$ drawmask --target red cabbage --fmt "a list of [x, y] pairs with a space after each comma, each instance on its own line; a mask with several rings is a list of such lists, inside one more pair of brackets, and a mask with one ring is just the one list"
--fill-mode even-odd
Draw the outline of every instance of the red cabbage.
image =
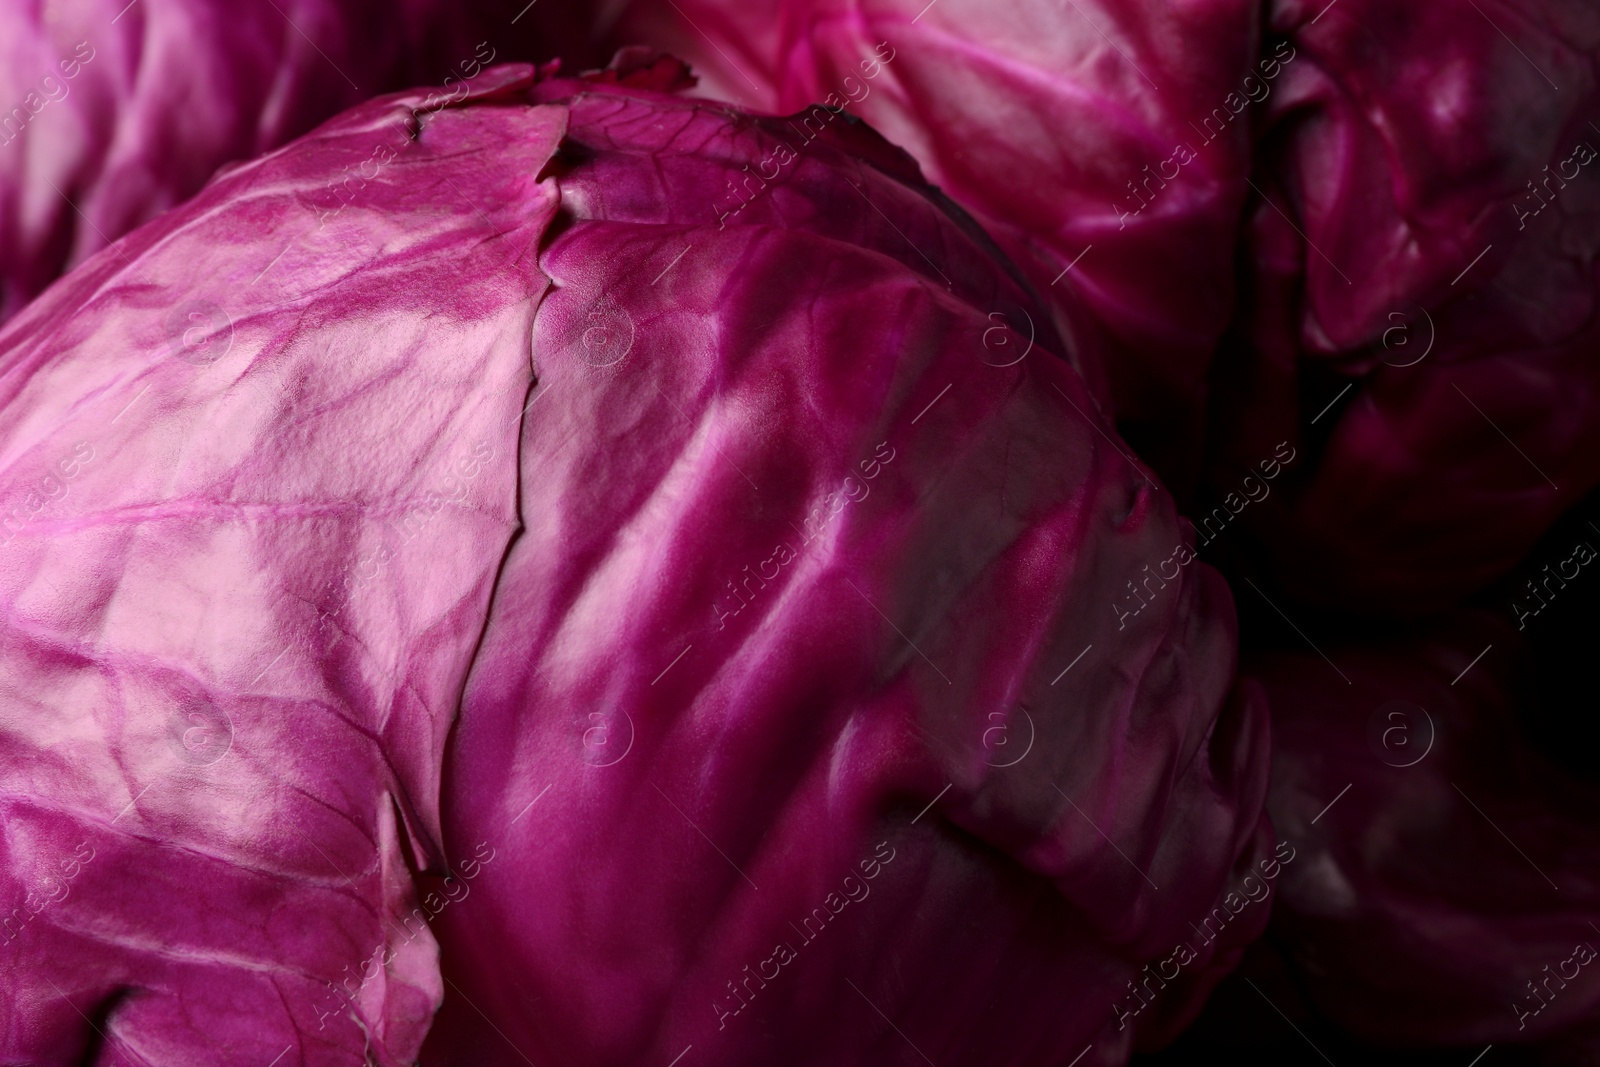
[[[682, 84], [675, 63], [640, 56], [586, 83], [506, 67], [480, 74], [465, 102], [418, 114], [422, 91], [363, 104], [287, 147], [222, 174], [195, 198], [93, 256], [0, 331], [4, 757], [6, 942], [0, 1056], [11, 1062], [410, 1063], [443, 1002], [427, 1062], [634, 1062], [695, 1046], [696, 1062], [883, 1062], [910, 1041], [943, 1064], [1071, 1060], [1105, 1065], [1173, 1034], [1264, 922], [1266, 720], [1255, 688], [1234, 685], [1232, 601], [1160, 487], [1126, 455], [1037, 304], [980, 231], [924, 184], [909, 158], [842, 113], [769, 120], [647, 89]], [[730, 983], [772, 966], [779, 941], [792, 944], [774, 990], [733, 1015]], [[328, 181], [374, 159], [360, 182], [329, 201]]]
[[1317, 19], [1326, 2], [1272, 4], [1271, 23], [1301, 54], [1267, 103], [1241, 262], [1247, 274], [1238, 319], [1214, 377], [1212, 485], [1230, 488], [1240, 470], [1287, 436], [1306, 449], [1302, 483], [1247, 516], [1280, 585], [1302, 599], [1367, 611], [1414, 616], [1453, 604], [1507, 572], [1562, 513], [1600, 481], [1600, 371], [1595, 266], [1600, 247], [1596, 58], [1600, 27], [1588, 7], [1564, 1], [1399, 4], [1343, 0]]

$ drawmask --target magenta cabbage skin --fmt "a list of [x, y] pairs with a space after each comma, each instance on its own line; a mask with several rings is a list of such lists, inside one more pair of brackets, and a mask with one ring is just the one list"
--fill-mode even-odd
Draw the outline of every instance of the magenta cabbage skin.
[[[969, 228], [954, 223], [907, 158], [848, 117], [753, 118], [718, 104], [553, 79], [534, 93], [571, 110], [554, 173], [562, 217], [538, 261], [552, 282], [533, 327], [535, 386], [521, 440], [520, 533], [506, 558], [449, 752], [443, 803], [446, 841], [487, 841], [499, 858], [437, 922], [449, 991], [424, 1064], [668, 1063], [692, 1044], [696, 1064], [879, 1064], [907, 1054], [906, 1040], [942, 1065], [1068, 1063], [1114, 1064], [1177, 1031], [1268, 916], [1234, 896], [1213, 944], [1192, 933], [1272, 846], [1257, 805], [1265, 790], [1266, 721], [1254, 689], [1231, 689], [1234, 634], [1228, 588], [1204, 564], [1168, 568], [1174, 579], [1120, 628], [1115, 607], [1133, 579], [1193, 541], [1167, 495], [1127, 458], [1045, 328], [1032, 346], [1005, 325], [1044, 317]], [[1133, 980], [1189, 940], [1199, 955], [1142, 1011], [1118, 1023]], [[725, 218], [729, 183], [777, 167], [784, 173]]]
[[[1600, 933], [1600, 790], [1554, 765], [1529, 744], [1515, 717], [1529, 695], [1513, 671], [1522, 639], [1506, 619], [1475, 610], [1456, 613], [1399, 641], [1330, 643], [1323, 648], [1352, 683], [1345, 686], [1314, 651], [1253, 656], [1244, 669], [1266, 687], [1272, 711], [1273, 769], [1269, 809], [1279, 834], [1295, 842], [1302, 855], [1282, 876], [1272, 938], [1294, 961], [1299, 986], [1323, 1016], [1361, 1039], [1387, 1045], [1553, 1044], [1566, 1051], [1600, 1051], [1600, 984], [1593, 981]], [[1588, 1063], [1556, 1056], [1546, 1063]]]
[[[462, 97], [464, 88], [490, 61], [533, 58], [541, 39], [559, 37], [570, 16], [544, 9], [511, 23], [523, 3], [512, 0], [402, 0], [398, 3], [354, 0], [92, 0], [71, 4], [0, 0], [0, 195], [0, 323], [65, 270], [136, 226], [194, 194], [219, 166], [273, 149], [341, 110], [378, 93], [423, 84], [437, 91], [427, 108]], [[322, 198], [334, 206], [370, 176], [380, 160], [354, 160], [349, 174], [330, 174]]]
[[1600, 20], [1593, 6], [1569, 1], [1388, 4], [1345, 0], [1316, 20], [1325, 2], [1271, 4], [1270, 25], [1300, 52], [1265, 107], [1254, 181], [1264, 195], [1251, 205], [1240, 260], [1247, 272], [1233, 338], [1220, 355], [1213, 408], [1213, 483], [1226, 490], [1279, 439], [1306, 437], [1305, 481], [1248, 514], [1283, 588], [1306, 600], [1357, 610], [1414, 616], [1450, 605], [1508, 571], [1558, 516], [1600, 481], [1600, 322], [1596, 315], [1596, 255], [1600, 248], [1596, 68]]
[[1120, 423], [1136, 432], [1141, 454], [1179, 484], [1199, 477], [1197, 449], [1208, 365], [1234, 310], [1236, 236], [1248, 189], [1253, 119], [1249, 97], [1274, 93], [1275, 80], [1296, 63], [1293, 47], [1262, 43], [1259, 6], [1246, 0], [1194, 0], [1136, 4], [1092, 0], [938, 0], [632, 0], [611, 32], [618, 41], [655, 43], [689, 59], [712, 95], [767, 110], [795, 111], [831, 96], [910, 151], [933, 181], [978, 218], [1058, 309], [1081, 370], [1096, 384], [1103, 363]]
[[[1266, 717], [1257, 689], [1233, 683], [1234, 609], [1221, 577], [1187, 556], [1194, 539], [1165, 493], [1127, 457], [1032, 298], [973, 225], [949, 213], [906, 156], [846, 116], [824, 119], [772, 184], [730, 216], [727, 185], [775, 157], [796, 126], [629, 85], [678, 85], [675, 64], [638, 62], [585, 83], [513, 66], [484, 71], [464, 103], [416, 116], [422, 90], [364, 104], [266, 157], [226, 172], [193, 199], [89, 259], [0, 331], [4, 755], [0, 1055], [6, 1062], [350, 1064], [668, 1061], [692, 1042], [698, 1063], [883, 1063], [907, 1036], [942, 1064], [1018, 1064], [1113, 1064], [1177, 1031], [1268, 918], [1233, 890], [1272, 847], [1265, 819]], [[395, 155], [340, 213], [322, 212], [319, 190], [382, 143]], [[768, 964], [779, 940], [796, 945], [769, 991], [730, 1019], [728, 983]], [[1167, 980], [1146, 977], [1183, 942], [1194, 948]]]
[[[458, 894], [471, 883], [414, 876], [502, 857], [477, 837], [443, 844], [437, 807], [443, 752], [502, 558], [516, 531], [517, 423], [528, 385], [534, 310], [545, 285], [532, 253], [559, 204], [553, 184], [536, 180], [566, 124], [560, 107], [444, 109], [426, 118], [414, 144], [404, 134], [424, 90], [364, 104], [288, 147], [223, 175], [192, 200], [90, 258], [0, 331], [0, 769], [0, 1062], [36, 1064], [411, 1064], [443, 995], [435, 940], [415, 908], [427, 892]], [[319, 195], [328, 179], [399, 137], [395, 158], [346, 210], [319, 223]], [[376, 957], [382, 968], [345, 1004], [334, 986]], [[515, 69], [484, 72], [473, 90], [522, 77]]]

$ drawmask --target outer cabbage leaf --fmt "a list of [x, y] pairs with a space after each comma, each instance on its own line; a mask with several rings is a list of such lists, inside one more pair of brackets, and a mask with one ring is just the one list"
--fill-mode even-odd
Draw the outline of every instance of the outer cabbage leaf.
[[[566, 124], [561, 108], [458, 107], [412, 120], [423, 91], [368, 103], [280, 151], [228, 173], [191, 201], [91, 258], [0, 332], [0, 835], [0, 1061], [35, 1065], [412, 1063], [442, 995], [435, 942], [418, 903], [465, 884], [415, 876], [480, 859], [473, 841], [442, 847], [437, 803], [443, 750], [501, 559], [515, 529], [516, 433], [527, 389], [534, 308], [546, 284], [529, 250], [555, 214], [555, 189], [535, 180]], [[317, 196], [327, 180], [382, 145], [395, 154], [341, 214], [320, 218]], [[483, 75], [478, 88], [521, 76], [515, 68]]]
[[535, 387], [521, 444], [520, 517], [451, 745], [444, 802], [446, 841], [487, 841], [497, 858], [437, 920], [449, 993], [424, 1063], [877, 1063], [921, 1053], [943, 1064], [1113, 1064], [1175, 1032], [1268, 916], [1233, 892], [1264, 849], [1265, 720], [1252, 689], [1232, 690], [1233, 614], [1227, 587], [1204, 564], [1172, 562], [1193, 545], [1167, 494], [1127, 457], [1030, 299], [975, 231], [950, 216], [907, 159], [850, 118], [757, 119], [715, 104], [553, 80], [540, 97], [572, 101], [568, 135], [554, 166], [563, 218], [539, 258], [553, 285], [534, 326]]

